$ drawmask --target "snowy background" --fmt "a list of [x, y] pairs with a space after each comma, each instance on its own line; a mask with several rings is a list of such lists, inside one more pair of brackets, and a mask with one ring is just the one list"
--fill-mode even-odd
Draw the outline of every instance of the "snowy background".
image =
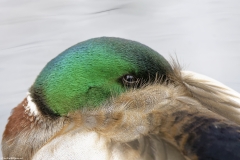
[[240, 76], [239, 72], [240, 66], [240, 0], [67, 0], [43, 0], [39, 1], [33, 0], [0, 0], [0, 133], [2, 133], [6, 124], [12, 108], [22, 101], [25, 96], [28, 89], [34, 81], [36, 77], [47, 62], [69, 47], [81, 41], [96, 37], [109, 36], [120, 37], [138, 41], [147, 45], [162, 54], [165, 58], [170, 59], [170, 55], [177, 56], [180, 62], [185, 69], [197, 72], [213, 78], [240, 92]]

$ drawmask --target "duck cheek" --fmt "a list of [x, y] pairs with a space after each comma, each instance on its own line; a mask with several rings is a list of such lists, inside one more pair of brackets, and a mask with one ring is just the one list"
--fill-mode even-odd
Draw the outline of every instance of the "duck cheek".
[[87, 106], [91, 106], [95, 107], [99, 105], [109, 98], [111, 96], [111, 92], [101, 87], [95, 86], [90, 86], [86, 94], [87, 101], [86, 104]]

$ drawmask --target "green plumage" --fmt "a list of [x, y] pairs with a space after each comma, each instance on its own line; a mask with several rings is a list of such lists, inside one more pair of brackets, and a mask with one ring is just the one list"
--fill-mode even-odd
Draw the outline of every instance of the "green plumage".
[[156, 74], [161, 75], [165, 75], [171, 68], [167, 61], [159, 54], [143, 44], [133, 41], [117, 38], [112, 38], [105, 37], [101, 38], [97, 38], [88, 40], [77, 44], [71, 47], [49, 62], [37, 78], [30, 91], [34, 101], [43, 113], [53, 115], [65, 115], [71, 111], [75, 110], [82, 107], [96, 107], [112, 96], [117, 95], [125, 91], [126, 87], [125, 88], [122, 82], [122, 76], [129, 74], [133, 75], [137, 78], [147, 81], [155, 78]]

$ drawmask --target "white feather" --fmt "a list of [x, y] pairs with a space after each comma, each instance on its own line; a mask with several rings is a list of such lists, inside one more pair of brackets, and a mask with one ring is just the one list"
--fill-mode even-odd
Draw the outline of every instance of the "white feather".
[[115, 150], [114, 149], [114, 153], [112, 156], [109, 154], [107, 145], [108, 141], [103, 136], [99, 136], [96, 132], [87, 132], [85, 131], [81, 132], [77, 132], [73, 131], [76, 133], [70, 132], [68, 133], [58, 137], [54, 139], [50, 142], [48, 143], [44, 146], [34, 155], [33, 160], [46, 160], [44, 159], [53, 160], [57, 160], [55, 159], [62, 160], [105, 160], [109, 159], [114, 160], [123, 160], [127, 157], [124, 158], [119, 151]]
[[39, 112], [36, 105], [32, 100], [32, 96], [31, 98], [29, 91], [27, 94], [28, 94], [27, 99], [27, 104], [28, 105], [24, 106], [26, 112], [27, 111], [29, 114], [29, 116], [35, 116], [39, 115]]

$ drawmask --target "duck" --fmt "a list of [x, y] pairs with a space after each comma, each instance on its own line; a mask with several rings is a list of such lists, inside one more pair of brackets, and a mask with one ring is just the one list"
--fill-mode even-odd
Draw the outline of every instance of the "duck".
[[27, 160], [72, 160], [76, 159], [85, 160], [123, 160], [127, 159], [138, 160], [240, 160], [240, 94], [212, 78], [192, 72], [182, 70], [177, 60], [167, 61], [162, 55], [145, 45], [135, 41], [113, 37], [100, 37], [90, 39], [79, 43], [65, 50], [47, 64], [39, 74], [22, 102], [13, 109], [6, 125], [2, 140], [2, 149], [3, 157], [12, 157]]

